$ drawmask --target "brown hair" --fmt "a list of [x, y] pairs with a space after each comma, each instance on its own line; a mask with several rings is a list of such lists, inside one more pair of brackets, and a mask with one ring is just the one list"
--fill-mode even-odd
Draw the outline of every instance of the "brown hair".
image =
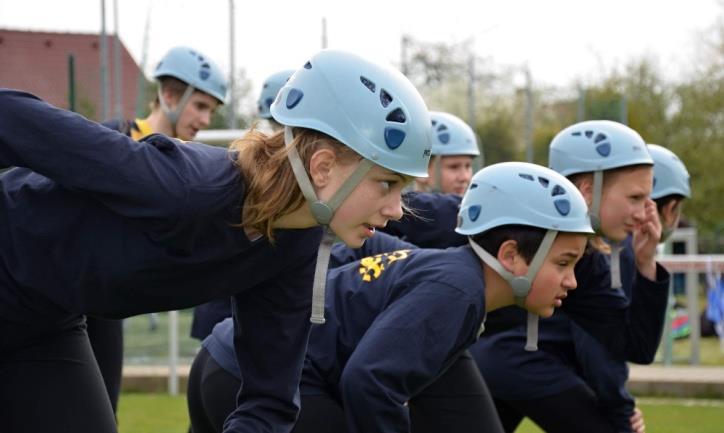
[[[242, 214], [242, 226], [256, 231], [266, 236], [269, 240], [273, 240], [272, 225], [275, 220], [300, 208], [304, 204], [305, 199], [298, 185], [287, 156], [288, 152], [284, 140], [284, 130], [268, 135], [252, 128], [245, 136], [231, 143], [230, 149], [238, 152], [237, 164], [245, 181], [245, 198]], [[320, 148], [331, 148], [340, 162], [345, 163], [360, 159], [360, 155], [348, 147], [324, 133], [304, 128], [294, 128], [294, 140], [292, 146], [296, 147], [308, 174], [310, 158]]]
[[[184, 94], [188, 85], [187, 83], [171, 76], [163, 76], [158, 78], [160, 88], [170, 91], [173, 95], [179, 98]], [[153, 110], [160, 106], [159, 96], [157, 92], [154, 100], [150, 104], [150, 108]]]

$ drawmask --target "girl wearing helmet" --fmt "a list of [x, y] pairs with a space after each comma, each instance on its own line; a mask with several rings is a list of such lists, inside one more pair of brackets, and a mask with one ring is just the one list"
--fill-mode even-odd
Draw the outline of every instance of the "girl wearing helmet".
[[[231, 305], [228, 298], [222, 298], [199, 305], [194, 308], [190, 334], [192, 338], [197, 339], [201, 341], [209, 335], [215, 324], [232, 315], [231, 309]], [[266, 79], [262, 87], [261, 93], [257, 103], [258, 114], [260, 118], [265, 119], [269, 124], [272, 131], [277, 131], [284, 127], [271, 118], [270, 108], [275, 99], [277, 94], [295, 71], [293, 70], [285, 70], [273, 74]]]
[[[302, 380], [302, 412], [293, 432], [360, 432], [375, 431], [404, 432], [479, 431], [483, 425], [500, 432], [500, 426], [473, 361], [463, 352], [479, 337], [487, 312], [509, 305], [531, 293], [519, 306], [546, 317], [576, 285], [572, 269], [582, 255], [591, 229], [583, 197], [567, 179], [544, 167], [523, 163], [500, 163], [477, 172], [462, 202], [457, 231], [468, 238], [471, 244], [446, 250], [404, 249], [376, 255], [331, 270], [327, 276], [328, 290], [325, 305], [329, 323], [312, 328]], [[188, 396], [193, 428], [195, 433], [220, 432], [224, 417], [232, 407], [234, 387], [223, 389], [232, 381], [247, 380], [227, 354], [233, 345], [231, 323], [221, 322], [206, 341], [191, 370]]]
[[[3, 421], [10, 431], [65, 430], [79, 432], [117, 431], [112, 411], [87, 340], [83, 315], [120, 318], [147, 312], [184, 308], [224, 296], [232, 296], [237, 334], [238, 362], [246, 380], [228, 427], [232, 431], [290, 430], [299, 409], [296, 397], [309, 328], [310, 300], [317, 258], [324, 224], [351, 246], [359, 246], [381, 225], [402, 215], [400, 193], [406, 178], [424, 175], [429, 157], [429, 115], [420, 95], [398, 71], [376, 65], [349, 53], [329, 50], [317, 53], [289, 83], [272, 111], [280, 122], [293, 128], [286, 136], [253, 133], [236, 142], [233, 151], [151, 135], [140, 142], [15, 90], [0, 90], [0, 163], [18, 167], [0, 175], [0, 262], [7, 265], [0, 267], [0, 402]], [[296, 174], [286, 154], [298, 154], [302, 170]], [[310, 205], [304, 197], [318, 198]]]
[[[423, 248], [443, 248], [467, 244], [467, 238], [451, 230], [456, 224], [457, 213], [462, 195], [468, 186], [473, 173], [474, 162], [480, 153], [475, 133], [463, 120], [451, 114], [442, 112], [431, 112], [432, 155], [428, 170], [428, 177], [416, 179], [417, 191], [404, 194], [405, 203], [412, 213], [407, 214], [399, 221], [391, 222], [384, 231]], [[439, 226], [447, 229], [440, 231]]]
[[432, 155], [428, 169], [428, 177], [415, 180], [418, 191], [436, 191], [448, 194], [463, 195], [473, 174], [473, 160], [480, 155], [478, 144], [475, 134], [471, 127], [461, 119], [449, 113], [430, 111], [432, 131]]
[[[144, 119], [126, 120], [116, 119], [104, 122], [103, 125], [121, 132], [138, 141], [153, 133], [160, 133], [186, 141], [192, 140], [198, 131], [209, 126], [213, 113], [226, 97], [226, 81], [219, 67], [212, 61], [196, 50], [186, 47], [174, 47], [164, 56], [153, 74], [158, 83], [158, 93], [151, 107], [151, 113]], [[88, 316], [86, 323], [88, 336], [108, 393], [115, 414], [121, 387], [123, 357], [123, 322], [119, 320], [110, 320]]]
[[[641, 137], [629, 127], [609, 121], [587, 121], [570, 126], [557, 134], [550, 145], [549, 164], [553, 169], [570, 178], [586, 198], [593, 225], [601, 237], [593, 239], [586, 254], [575, 268], [580, 289], [571, 295], [565, 307], [547, 320], [542, 320], [536, 337], [537, 318], [523, 316], [512, 310], [502, 310], [490, 315], [488, 331], [472, 351], [494, 397], [506, 431], [513, 431], [524, 416], [528, 416], [547, 432], [579, 432], [582, 424], [590, 432], [640, 431], [643, 427], [630, 405], [623, 414], [613, 415], [611, 409], [599, 406], [595, 394], [598, 376], [581, 373], [587, 371], [607, 371], [619, 376], [623, 373], [617, 360], [652, 363], [661, 336], [668, 293], [668, 272], [655, 262], [654, 256], [661, 230], [656, 208], [650, 197], [653, 174], [653, 162]], [[539, 351], [522, 351], [527, 333], [529, 344], [539, 339]], [[589, 356], [602, 350], [607, 356]], [[607, 251], [604, 239], [611, 245]]]

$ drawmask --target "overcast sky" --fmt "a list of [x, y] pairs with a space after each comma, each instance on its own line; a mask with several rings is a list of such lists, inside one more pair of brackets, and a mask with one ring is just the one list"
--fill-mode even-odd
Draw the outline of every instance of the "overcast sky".
[[[250, 1], [236, 0], [236, 65], [246, 69], [253, 84], [252, 93], [256, 94], [262, 81], [269, 73], [301, 66], [309, 56], [321, 48], [321, 21], [327, 19], [328, 47], [348, 49], [377, 61], [399, 64], [401, 35], [405, 33], [424, 41], [458, 42], [474, 37], [476, 53], [497, 65], [529, 65], [537, 83], [566, 85], [576, 80], [587, 81], [601, 76], [601, 67], [609, 69], [641, 55], [653, 56], [673, 77], [693, 61], [695, 42], [703, 30], [711, 26], [724, 9], [723, 0], [468, 0], [447, 0], [434, 2], [402, 0], [368, 0], [351, 2], [343, 0]], [[150, 72], [168, 48], [175, 45], [190, 45], [211, 57], [227, 72], [229, 67], [229, 0], [118, 0], [120, 37], [137, 62], [142, 60], [144, 29], [149, 11], [151, 17], [146, 71]], [[0, 28], [79, 32], [100, 32], [101, 0], [0, 0]], [[106, 0], [106, 29], [113, 32], [113, 0]]]

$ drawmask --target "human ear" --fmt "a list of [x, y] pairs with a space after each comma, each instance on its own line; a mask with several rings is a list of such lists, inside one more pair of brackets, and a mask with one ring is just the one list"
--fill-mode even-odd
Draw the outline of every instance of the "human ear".
[[584, 176], [577, 180], [576, 185], [583, 196], [586, 204], [590, 207], [593, 200], [593, 176]]
[[663, 206], [661, 210], [661, 217], [663, 225], [668, 227], [672, 227], [678, 219], [681, 208], [680, 205], [682, 201], [677, 199], [675, 199], [670, 201]]
[[326, 186], [330, 181], [332, 169], [336, 162], [336, 155], [331, 149], [325, 148], [315, 150], [310, 159], [310, 177], [314, 186], [320, 188]]
[[497, 259], [506, 270], [513, 272], [517, 264], [519, 256], [518, 252], [517, 241], [510, 239], [503, 242], [499, 248], [497, 255]]

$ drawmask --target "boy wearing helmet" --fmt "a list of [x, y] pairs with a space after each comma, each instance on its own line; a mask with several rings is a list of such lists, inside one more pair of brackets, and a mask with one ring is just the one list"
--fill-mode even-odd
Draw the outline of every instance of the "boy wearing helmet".
[[681, 215], [684, 200], [691, 197], [690, 176], [683, 162], [671, 151], [661, 146], [654, 144], [648, 144], [648, 149], [654, 161], [654, 179], [651, 197], [656, 203], [662, 226], [661, 242], [665, 241], [678, 226]]
[[[343, 51], [325, 50], [314, 56], [287, 86], [271, 112], [290, 130], [269, 136], [256, 132], [242, 137], [232, 151], [153, 134], [138, 142], [73, 113], [58, 109], [20, 91], [0, 90], [0, 164], [18, 167], [0, 175], [0, 245], [0, 262], [14, 265], [0, 269], [0, 359], [0, 397], [4, 425], [11, 431], [116, 432], [112, 410], [84, 331], [84, 314], [118, 318], [149, 312], [184, 308], [224, 296], [232, 297], [236, 328], [245, 331], [236, 335], [237, 361], [247, 379], [239, 393], [238, 407], [226, 422], [231, 431], [290, 430], [298, 414], [297, 392], [308, 335], [315, 273], [326, 272], [326, 246], [319, 248], [323, 234], [326, 243], [333, 233], [354, 248], [362, 245], [379, 227], [402, 215], [401, 194], [406, 178], [424, 175], [429, 161], [429, 112], [417, 90], [401, 73]], [[38, 224], [38, 215], [53, 216]], [[366, 83], [378, 83], [375, 91]]]
[[[302, 380], [302, 412], [293, 432], [406, 432], [479, 431], [483, 425], [500, 432], [494, 411], [485, 412], [489, 398], [472, 361], [464, 352], [480, 335], [488, 312], [514, 303], [541, 316], [549, 316], [576, 285], [572, 269], [582, 255], [591, 229], [582, 196], [567, 179], [544, 167], [523, 163], [501, 163], [483, 169], [474, 176], [460, 208], [457, 232], [469, 238], [469, 245], [448, 249], [404, 249], [372, 256], [331, 270], [327, 277], [329, 290], [325, 302], [328, 324], [312, 327]], [[193, 429], [196, 433], [220, 432], [224, 417], [233, 406], [233, 389], [225, 386], [242, 378], [227, 350], [234, 346], [229, 322], [221, 322], [212, 332], [192, 367], [188, 397]], [[442, 373], [449, 387], [437, 386]]]
[[[490, 315], [488, 331], [472, 351], [494, 397], [504, 428], [509, 432], [514, 430], [525, 415], [548, 432], [575, 432], [585, 425], [588, 432], [617, 432], [643, 428], [630, 405], [621, 423], [613, 420], [606, 408], [600, 407], [593, 389], [598, 387], [595, 375], [583, 375], [584, 371], [608, 370], [621, 375], [617, 359], [647, 364], [653, 360], [661, 335], [668, 292], [668, 272], [655, 262], [654, 254], [662, 231], [655, 206], [649, 197], [653, 178], [653, 162], [641, 137], [629, 127], [609, 121], [588, 121], [573, 125], [559, 132], [551, 143], [549, 161], [551, 168], [570, 178], [582, 192], [588, 204], [592, 222], [600, 237], [590, 243], [587, 253], [575, 268], [580, 289], [572, 294], [565, 307], [549, 319], [541, 321], [539, 330], [535, 316], [526, 318], [514, 311], [502, 310]], [[540, 339], [540, 351], [522, 351], [527, 334], [529, 344]], [[596, 353], [605, 352], [605, 356], [589, 356], [597, 345]]]
[[186, 141], [191, 141], [200, 130], [207, 128], [217, 107], [225, 102], [227, 91], [227, 81], [222, 71], [212, 60], [193, 48], [178, 46], [169, 50], [157, 65], [152, 76], [158, 83], [158, 92], [155, 99], [151, 104], [151, 112], [147, 118], [130, 121], [110, 121], [106, 125], [127, 134], [137, 141], [153, 133], [159, 133]]
[[259, 117], [268, 121], [272, 130], [277, 130], [284, 127], [273, 119], [270, 109], [277, 95], [281, 89], [291, 77], [295, 71], [293, 70], [283, 70], [270, 75], [264, 82], [257, 103], [257, 112]]
[[[576, 358], [583, 377], [595, 393], [599, 407], [620, 431], [643, 432], [645, 428], [641, 412], [635, 408], [635, 401], [626, 388], [628, 377], [628, 368], [624, 360], [614, 358], [597, 340], [587, 335], [574, 325], [573, 330], [576, 343]], [[653, 189], [650, 196], [656, 203], [662, 226], [662, 243], [678, 225], [683, 201], [691, 196], [691, 191], [688, 172], [682, 161], [671, 151], [658, 145], [648, 144], [647, 146], [654, 163]], [[631, 425], [630, 419], [633, 412], [638, 421], [635, 425]], [[632, 295], [627, 291], [627, 296]]]
[[[158, 85], [158, 92], [151, 106], [151, 112], [145, 119], [125, 120], [114, 119], [103, 123], [107, 127], [117, 130], [138, 141], [153, 133], [159, 133], [186, 141], [193, 140], [197, 132], [208, 127], [215, 109], [225, 101], [227, 85], [224, 75], [218, 66], [203, 54], [191, 48], [179, 46], [169, 50], [160, 61], [152, 74]], [[87, 317], [87, 329], [92, 348], [100, 369], [115, 414], [120, 393], [123, 358], [123, 334], [122, 321]]]

